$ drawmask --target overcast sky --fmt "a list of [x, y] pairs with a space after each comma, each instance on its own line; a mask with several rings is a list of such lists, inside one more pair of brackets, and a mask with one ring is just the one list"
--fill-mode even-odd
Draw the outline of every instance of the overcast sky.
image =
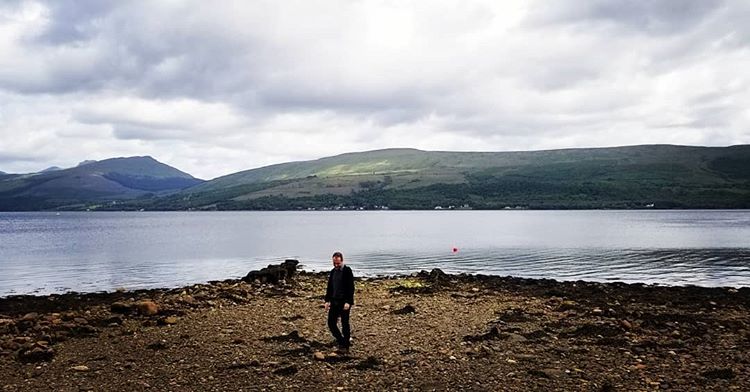
[[408, 146], [428, 150], [485, 151], [528, 150], [661, 143], [720, 146], [750, 143], [750, 2], [701, 0], [529, 1], [276, 1], [19, 1], [0, 1], [0, 171], [29, 172], [52, 166], [72, 166], [82, 160], [146, 154], [204, 179], [274, 163], [318, 158], [345, 152]]

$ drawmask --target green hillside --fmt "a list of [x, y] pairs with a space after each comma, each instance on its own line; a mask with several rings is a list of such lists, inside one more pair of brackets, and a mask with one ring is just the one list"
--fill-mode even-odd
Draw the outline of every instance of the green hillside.
[[433, 152], [410, 149], [393, 149], [344, 154], [311, 161], [284, 163], [236, 173], [204, 182], [147, 157], [121, 158], [86, 164], [75, 168], [30, 175], [7, 175], [0, 178], [0, 210], [67, 209], [130, 210], [237, 210], [355, 209], [433, 209], [437, 207], [487, 209], [522, 208], [541, 209], [618, 208], [750, 208], [750, 146], [714, 147], [696, 147], [665, 145], [645, 145], [625, 147], [515, 152]]
[[159, 200], [150, 208], [165, 209], [293, 209], [350, 207], [359, 208], [431, 209], [437, 206], [468, 206], [472, 208], [493, 209], [510, 207], [535, 208], [750, 208], [750, 146], [714, 147], [696, 147], [665, 145], [644, 145], [627, 147], [515, 152], [432, 152], [409, 149], [393, 149], [344, 154], [312, 161], [286, 163], [241, 172], [215, 179]]
[[82, 208], [86, 206], [95, 206], [99, 203], [108, 203], [139, 198], [146, 198], [169, 194], [202, 182], [183, 172], [161, 163], [150, 157], [132, 157], [130, 158], [114, 158], [66, 169], [19, 175], [8, 175], [0, 178], [0, 210], [33, 210], [59, 208]]

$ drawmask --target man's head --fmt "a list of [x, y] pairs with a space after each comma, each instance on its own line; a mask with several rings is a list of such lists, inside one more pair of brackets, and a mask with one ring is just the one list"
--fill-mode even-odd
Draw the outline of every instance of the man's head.
[[340, 268], [343, 264], [343, 256], [341, 252], [335, 252], [332, 257], [332, 260], [334, 268]]

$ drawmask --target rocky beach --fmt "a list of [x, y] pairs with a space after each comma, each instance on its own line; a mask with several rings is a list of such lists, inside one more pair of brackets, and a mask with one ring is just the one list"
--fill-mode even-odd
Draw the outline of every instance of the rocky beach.
[[750, 390], [750, 289], [651, 286], [638, 284], [575, 282], [469, 275], [447, 275], [438, 270], [407, 276], [356, 280], [356, 304], [351, 313], [353, 343], [349, 353], [337, 353], [326, 325], [323, 303], [326, 281], [325, 274], [300, 273], [278, 280], [250, 274], [248, 279], [197, 284], [181, 288], [40, 296], [14, 296], [0, 299], [0, 388], [4, 391], [188, 391], [353, 390], [426, 391], [468, 390], [485, 391], [568, 390], [601, 391], [660, 390]]

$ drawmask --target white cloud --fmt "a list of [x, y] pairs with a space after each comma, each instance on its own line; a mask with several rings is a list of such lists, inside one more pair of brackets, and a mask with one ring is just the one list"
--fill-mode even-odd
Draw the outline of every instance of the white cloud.
[[35, 171], [51, 165], [70, 166], [84, 159], [147, 154], [204, 179], [287, 160], [310, 159], [344, 152], [393, 147], [473, 151], [515, 150], [659, 143], [719, 145], [750, 143], [750, 79], [750, 32], [745, 23], [750, 7], [739, 1], [637, 1], [624, 4], [616, 1], [575, 2], [483, 1], [400, 2], [352, 1], [235, 2], [25, 1], [3, 3], [0, 12], [0, 171]]

